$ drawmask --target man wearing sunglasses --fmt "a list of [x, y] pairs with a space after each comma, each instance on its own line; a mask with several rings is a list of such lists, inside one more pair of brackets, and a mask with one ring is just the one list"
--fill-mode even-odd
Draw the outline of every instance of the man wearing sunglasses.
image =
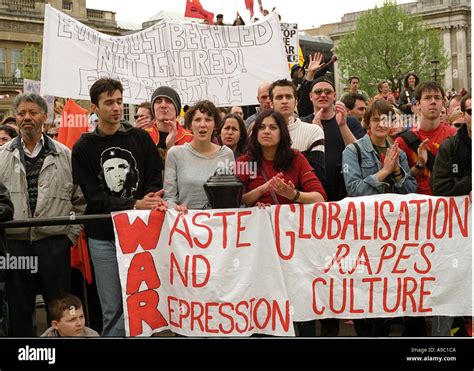
[[324, 132], [325, 142], [325, 157], [326, 179], [323, 185], [328, 196], [328, 201], [337, 201], [343, 199], [346, 195], [343, 177], [342, 176], [342, 153], [346, 146], [365, 135], [364, 131], [356, 118], [347, 116], [347, 110], [345, 106], [342, 102], [336, 102], [336, 94], [333, 82], [326, 77], [322, 77], [317, 79], [313, 82], [310, 94], [310, 99], [313, 105], [314, 113], [303, 118], [302, 121], [314, 124], [322, 128]]

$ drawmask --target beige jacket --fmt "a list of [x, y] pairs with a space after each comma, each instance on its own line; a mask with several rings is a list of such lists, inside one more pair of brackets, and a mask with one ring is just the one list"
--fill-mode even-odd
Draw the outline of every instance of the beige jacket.
[[[71, 151], [61, 143], [51, 140], [48, 136], [44, 136], [44, 146], [47, 154], [38, 179], [38, 197], [34, 216], [31, 215], [28, 199], [26, 173], [24, 163], [20, 149], [22, 145], [20, 136], [0, 147], [0, 181], [8, 188], [14, 207], [14, 219], [39, 218], [45, 218], [62, 216], [73, 217], [84, 214], [86, 203], [79, 186], [73, 185], [72, 176]], [[81, 229], [81, 225], [63, 225], [56, 226], [7, 229], [7, 239], [36, 241], [46, 237], [58, 235], [66, 235], [74, 244]]]

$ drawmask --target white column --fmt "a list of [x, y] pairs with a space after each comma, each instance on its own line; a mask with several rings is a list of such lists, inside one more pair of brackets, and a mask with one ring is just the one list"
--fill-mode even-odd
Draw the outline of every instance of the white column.
[[457, 45], [457, 62], [459, 89], [464, 87], [464, 88], [468, 89], [467, 72], [467, 57], [466, 52], [467, 48], [466, 37], [466, 25], [458, 25], [456, 33]]
[[453, 73], [453, 62], [451, 46], [451, 29], [448, 25], [443, 31], [443, 43], [444, 49], [447, 54], [449, 58], [449, 64], [444, 73], [444, 87], [448, 92], [452, 88], [454, 88]]
[[[344, 88], [345, 86], [344, 84], [345, 82], [343, 77], [341, 81], [341, 71], [339, 71], [339, 63], [336, 61], [334, 65], [334, 79], [336, 92], [337, 100], [344, 92]], [[339, 44], [339, 40], [335, 40], [334, 43], [333, 49], [335, 50]]]

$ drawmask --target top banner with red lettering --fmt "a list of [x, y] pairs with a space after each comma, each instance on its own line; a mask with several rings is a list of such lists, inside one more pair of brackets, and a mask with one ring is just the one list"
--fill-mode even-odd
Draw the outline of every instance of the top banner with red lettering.
[[471, 206], [468, 197], [442, 198], [419, 195], [382, 195], [347, 199], [338, 202], [318, 203], [310, 205], [278, 205], [265, 209], [238, 209], [190, 211], [186, 216], [170, 209], [167, 213], [141, 211], [113, 212], [119, 270], [122, 286], [127, 336], [146, 336], [168, 329], [185, 336], [248, 336], [255, 333], [286, 336], [294, 334], [292, 322], [326, 318], [360, 318], [447, 315], [472, 315]]

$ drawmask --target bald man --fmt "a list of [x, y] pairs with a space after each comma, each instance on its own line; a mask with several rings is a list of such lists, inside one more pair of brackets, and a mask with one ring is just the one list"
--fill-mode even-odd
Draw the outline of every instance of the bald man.
[[248, 120], [245, 121], [245, 125], [247, 129], [254, 123], [259, 113], [263, 111], [271, 108], [271, 101], [269, 93], [270, 88], [272, 84], [270, 82], [266, 82], [262, 84], [261, 84], [258, 89], [257, 101], [258, 101], [260, 106], [258, 112], [257, 112], [246, 119]]

